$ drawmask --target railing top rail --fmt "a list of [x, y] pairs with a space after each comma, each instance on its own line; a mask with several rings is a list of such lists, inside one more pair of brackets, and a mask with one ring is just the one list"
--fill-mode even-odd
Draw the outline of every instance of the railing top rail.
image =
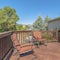
[[22, 30], [18, 31], [14, 31], [14, 33], [23, 32], [32, 32], [32, 30]]
[[[21, 32], [34, 32], [36, 30], [32, 31], [34, 30], [21, 30], [19, 31], [11, 31], [0, 33], [0, 38], [2, 38], [9, 35], [14, 32], [14, 33]], [[44, 30], [40, 32], [56, 32], [58, 30], [50, 31], [49, 30], [47, 31]]]
[[4, 32], [0, 33], [0, 38], [2, 38], [11, 34], [12, 34], [13, 31], [7, 31], [9, 32]]
[[33, 30], [16, 30], [18, 31], [13, 31], [16, 32], [29, 32]]

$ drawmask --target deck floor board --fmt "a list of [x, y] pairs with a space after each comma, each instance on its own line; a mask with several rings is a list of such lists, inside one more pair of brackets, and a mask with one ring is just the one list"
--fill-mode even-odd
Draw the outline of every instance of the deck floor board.
[[[34, 52], [36, 56], [33, 56], [32, 54], [25, 56], [22, 57], [18, 60], [60, 60], [60, 43], [56, 42], [52, 42], [54, 43], [48, 43], [47, 46], [41, 45], [40, 44], [39, 48], [35, 48], [34, 51]], [[10, 58], [10, 60], [16, 60], [20, 57], [19, 56], [18, 54], [14, 55], [13, 56], [14, 52], [16, 52], [15, 50]]]

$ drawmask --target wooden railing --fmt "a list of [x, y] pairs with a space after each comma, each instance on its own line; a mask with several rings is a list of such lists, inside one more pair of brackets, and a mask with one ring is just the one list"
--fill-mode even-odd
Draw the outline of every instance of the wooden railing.
[[42, 38], [46, 38], [49, 42], [49, 40], [54, 41], [58, 41], [58, 31], [57, 30], [55, 31], [41, 31], [42, 35]]
[[[43, 38], [44, 38], [48, 41], [58, 41], [58, 31], [40, 31], [42, 34], [41, 33], [42, 37]], [[31, 35], [33, 36], [33, 32], [35, 31], [16, 31], [13, 33], [16, 33], [17, 39], [21, 42], [19, 43], [23, 43], [23, 41], [27, 40], [27, 36], [28, 38], [30, 34]]]
[[12, 42], [11, 37], [12, 32], [3, 32], [5, 33], [0, 33], [0, 60], [3, 60], [9, 51], [13, 46]]
[[[27, 38], [31, 35], [33, 35], [33, 31], [13, 31], [15, 32], [10, 32], [0, 33], [0, 60], [4, 60], [2, 59], [6, 56], [10, 49], [12, 49], [13, 45], [13, 43], [11, 39], [11, 35], [12, 33], [16, 33], [17, 39], [18, 41], [19, 39], [20, 43], [23, 43], [26, 39], [27, 41]], [[41, 31], [43, 35], [44, 34], [47, 33], [48, 35], [53, 37], [54, 39], [58, 40], [58, 32], [56, 31]]]
[[16, 33], [17, 38], [20, 42], [20, 44], [24, 43], [24, 41], [26, 41], [29, 36], [32, 35], [32, 31], [16, 31], [13, 33]]
[[58, 30], [58, 40], [60, 43], [60, 30]]

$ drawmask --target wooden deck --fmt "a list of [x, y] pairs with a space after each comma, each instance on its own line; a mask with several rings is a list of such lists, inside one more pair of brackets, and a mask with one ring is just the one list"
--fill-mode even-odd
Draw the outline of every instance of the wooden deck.
[[[40, 44], [39, 48], [35, 48], [34, 51], [34, 52], [36, 56], [33, 56], [32, 54], [25, 56], [22, 57], [18, 60], [60, 60], [60, 43], [56, 42], [51, 42], [53, 43], [48, 43], [47, 46], [41, 45]], [[16, 54], [15, 55], [13, 54], [17, 51], [14, 51], [10, 59], [11, 60], [17, 60], [19, 56], [20, 55]]]

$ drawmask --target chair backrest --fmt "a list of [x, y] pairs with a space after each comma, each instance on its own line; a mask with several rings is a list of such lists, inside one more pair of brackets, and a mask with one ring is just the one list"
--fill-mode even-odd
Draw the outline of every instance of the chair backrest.
[[19, 52], [20, 48], [21, 50], [19, 40], [17, 40], [17, 37], [15, 33], [13, 33], [11, 37], [14, 47], [14, 49], [15, 47], [18, 52]]
[[18, 39], [17, 41], [17, 37], [15, 33], [13, 33], [11, 37], [12, 39], [12, 43], [13, 41], [14, 45], [19, 45], [20, 44]]
[[[27, 46], [25, 49], [28, 48], [29, 49], [30, 47], [31, 49], [33, 45], [29, 43], [25, 44], [24, 46], [23, 45], [22, 45], [20, 45], [19, 40], [17, 40], [17, 37], [15, 33], [13, 33], [12, 38], [12, 42], [13, 42], [15, 46], [14, 46], [19, 53], [21, 49], [21, 47], [22, 46], [23, 46], [23, 49], [24, 47], [25, 46]], [[27, 47], [29, 46], [29, 48]]]
[[38, 38], [41, 39], [42, 38], [41, 33], [40, 31], [35, 31], [34, 30], [33, 35], [37, 40]]

